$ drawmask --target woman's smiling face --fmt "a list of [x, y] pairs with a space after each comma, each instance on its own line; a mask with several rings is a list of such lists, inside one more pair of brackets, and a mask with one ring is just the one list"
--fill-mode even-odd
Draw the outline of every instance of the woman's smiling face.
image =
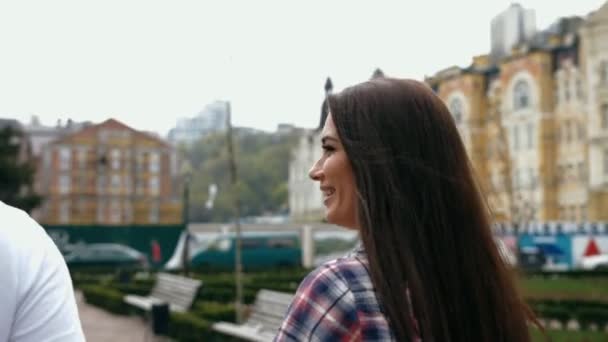
[[323, 153], [320, 159], [314, 164], [309, 173], [310, 178], [320, 183], [320, 188], [323, 194], [323, 201], [325, 208], [325, 217], [328, 222], [334, 224], [349, 228], [358, 229], [356, 209], [356, 189], [353, 171], [349, 160], [341, 142], [331, 115], [329, 114], [325, 122], [323, 130], [321, 134]]

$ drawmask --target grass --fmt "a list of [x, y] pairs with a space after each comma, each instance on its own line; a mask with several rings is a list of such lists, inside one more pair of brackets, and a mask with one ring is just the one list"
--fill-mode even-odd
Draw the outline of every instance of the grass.
[[558, 299], [573, 299], [596, 300], [608, 301], [608, 278], [575, 278], [557, 277], [553, 278], [543, 277], [532, 277], [522, 279], [520, 283], [523, 293], [526, 298], [534, 298], [543, 299], [547, 298]]
[[[608, 342], [608, 333], [604, 332], [580, 331], [552, 330], [548, 330], [549, 342]], [[548, 340], [537, 330], [532, 330], [532, 341], [537, 342], [544, 342]]]

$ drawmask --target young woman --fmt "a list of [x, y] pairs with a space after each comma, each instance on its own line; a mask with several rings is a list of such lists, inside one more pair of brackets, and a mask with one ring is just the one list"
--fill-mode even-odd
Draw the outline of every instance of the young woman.
[[535, 318], [516, 290], [509, 268], [501, 258], [492, 238], [489, 210], [477, 186], [465, 149], [450, 113], [441, 100], [425, 85], [418, 81], [378, 78], [349, 88], [327, 98], [328, 111], [321, 137], [324, 152], [310, 171], [310, 177], [320, 183], [327, 221], [358, 231], [363, 244], [348, 256], [326, 263], [307, 276], [300, 285], [275, 341], [492, 341], [530, 342], [527, 323]]

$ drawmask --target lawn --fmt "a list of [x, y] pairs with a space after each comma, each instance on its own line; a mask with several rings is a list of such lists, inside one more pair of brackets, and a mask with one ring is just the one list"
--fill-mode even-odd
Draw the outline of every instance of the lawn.
[[[608, 333], [604, 332], [578, 331], [550, 330], [548, 333], [551, 342], [608, 342]], [[547, 341], [543, 335], [539, 332], [533, 329], [532, 336], [533, 337], [532, 341], [537, 342], [542, 342]]]
[[522, 279], [520, 283], [523, 293], [526, 298], [534, 298], [543, 299], [547, 298], [558, 299], [572, 299], [599, 300], [608, 302], [608, 278], [578, 278], [556, 277], [543, 277], [537, 276]]

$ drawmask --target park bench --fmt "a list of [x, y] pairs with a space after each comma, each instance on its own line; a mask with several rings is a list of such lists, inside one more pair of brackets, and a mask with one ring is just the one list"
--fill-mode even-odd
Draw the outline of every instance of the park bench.
[[198, 290], [202, 283], [200, 280], [193, 279], [177, 275], [165, 273], [158, 273], [156, 283], [148, 296], [141, 296], [129, 294], [125, 296], [123, 300], [127, 303], [131, 305], [147, 311], [151, 311], [153, 305], [165, 304], [169, 304], [169, 311], [182, 312], [189, 310], [197, 294]]
[[258, 292], [248, 318], [245, 323], [241, 325], [227, 322], [220, 322], [213, 324], [213, 330], [228, 335], [251, 341], [263, 342], [272, 341], [278, 330], [283, 320], [289, 306], [293, 298], [293, 294], [284, 293], [263, 289]]

